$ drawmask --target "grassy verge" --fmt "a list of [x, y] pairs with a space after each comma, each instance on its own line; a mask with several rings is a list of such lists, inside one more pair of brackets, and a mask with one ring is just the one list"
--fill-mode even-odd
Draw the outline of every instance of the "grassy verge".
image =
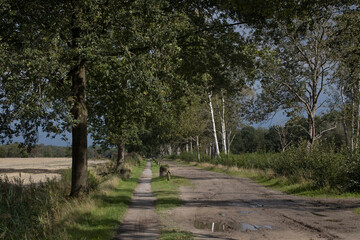
[[360, 193], [352, 193], [350, 192], [340, 193], [335, 190], [331, 189], [314, 187], [310, 181], [294, 182], [285, 177], [279, 177], [275, 176], [271, 170], [249, 169], [240, 168], [234, 167], [227, 167], [222, 165], [218, 165], [206, 163], [200, 163], [192, 162], [188, 163], [177, 159], [176, 162], [177, 162], [194, 166], [210, 171], [222, 173], [233, 176], [238, 177], [243, 177], [251, 179], [257, 183], [270, 188], [274, 189], [290, 194], [300, 196], [312, 197], [319, 198], [360, 198]]
[[[158, 212], [180, 206], [181, 200], [179, 197], [179, 186], [190, 186], [191, 184], [188, 179], [176, 176], [171, 176], [171, 180], [168, 182], [166, 177], [159, 177], [159, 166], [158, 166], [152, 162], [152, 166], [151, 166], [153, 177], [151, 185], [152, 185], [152, 191], [156, 198], [155, 207]], [[193, 239], [193, 234], [190, 232], [182, 231], [175, 229], [163, 229], [161, 233], [160, 240], [189, 240]]]
[[90, 194], [90, 196], [85, 199], [77, 199], [67, 203], [63, 208], [63, 211], [58, 220], [58, 225], [62, 226], [63, 230], [59, 239], [111, 239], [114, 235], [116, 229], [120, 223], [130, 203], [133, 192], [138, 183], [138, 181], [145, 166], [145, 161], [142, 161], [139, 166], [134, 166], [132, 169], [132, 175], [130, 179], [122, 180], [119, 176], [113, 175], [106, 181], [99, 185], [98, 190]]
[[357, 208], [353, 211], [357, 214], [360, 214], [360, 208]]
[[160, 240], [192, 240], [193, 238], [193, 234], [190, 232], [174, 230], [165, 230], [164, 232], [163, 230], [159, 239]]

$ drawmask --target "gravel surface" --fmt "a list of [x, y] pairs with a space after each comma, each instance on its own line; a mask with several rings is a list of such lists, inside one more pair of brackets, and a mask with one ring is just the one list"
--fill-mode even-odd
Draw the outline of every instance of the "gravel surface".
[[182, 206], [168, 211], [161, 216], [162, 224], [167, 227], [180, 229], [193, 232], [197, 239], [288, 239], [360, 239], [360, 215], [354, 214], [353, 209], [360, 206], [360, 199], [337, 200], [305, 198], [292, 196], [261, 186], [246, 178], [238, 178], [219, 173], [210, 172], [193, 167], [170, 162], [165, 162], [170, 165], [172, 174], [190, 179], [194, 187], [181, 187], [181, 198], [184, 202]]

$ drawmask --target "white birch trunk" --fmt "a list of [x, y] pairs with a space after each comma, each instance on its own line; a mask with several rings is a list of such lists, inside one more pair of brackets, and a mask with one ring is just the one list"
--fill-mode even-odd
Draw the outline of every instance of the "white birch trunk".
[[225, 100], [223, 95], [223, 91], [221, 91], [221, 96], [222, 108], [222, 112], [220, 117], [221, 123], [221, 128], [222, 140], [223, 150], [224, 154], [225, 154], [229, 153], [227, 151], [226, 136], [226, 132], [225, 115]]
[[212, 125], [213, 129], [214, 140], [215, 148], [215, 152], [218, 157], [220, 157], [220, 153], [218, 141], [217, 137], [216, 128], [214, 113], [214, 111], [213, 109], [211, 97], [212, 97], [212, 93], [208, 93], [209, 105], [211, 116]]

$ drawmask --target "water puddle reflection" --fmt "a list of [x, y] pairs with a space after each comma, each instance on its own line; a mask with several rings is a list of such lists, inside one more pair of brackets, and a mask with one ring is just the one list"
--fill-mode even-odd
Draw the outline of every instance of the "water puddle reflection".
[[230, 222], [226, 223], [222, 222], [213, 222], [201, 220], [195, 220], [194, 223], [194, 227], [198, 229], [205, 229], [209, 230], [213, 232], [223, 232], [231, 230], [240, 231], [244, 232], [247, 231], [255, 231], [261, 229], [273, 229], [272, 226], [268, 225], [253, 225], [246, 223], [240, 223]]

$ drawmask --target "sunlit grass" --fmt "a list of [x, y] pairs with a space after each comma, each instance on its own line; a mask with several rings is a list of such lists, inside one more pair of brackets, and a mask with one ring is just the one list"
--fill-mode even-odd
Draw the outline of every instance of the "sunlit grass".
[[138, 181], [145, 166], [144, 160], [139, 166], [133, 166], [132, 173], [131, 179], [123, 180], [118, 176], [113, 176], [99, 186], [97, 191], [91, 193], [89, 197], [83, 199], [79, 199], [68, 202], [66, 206], [63, 207], [64, 210], [58, 220], [58, 226], [63, 227], [62, 235], [58, 238], [63, 239], [112, 239], [130, 203], [133, 192], [138, 183]]
[[191, 232], [176, 230], [164, 230], [161, 235], [159, 239], [160, 240], [194, 240], [193, 235]]
[[357, 214], [360, 214], [360, 208], [358, 208], [353, 211]]

